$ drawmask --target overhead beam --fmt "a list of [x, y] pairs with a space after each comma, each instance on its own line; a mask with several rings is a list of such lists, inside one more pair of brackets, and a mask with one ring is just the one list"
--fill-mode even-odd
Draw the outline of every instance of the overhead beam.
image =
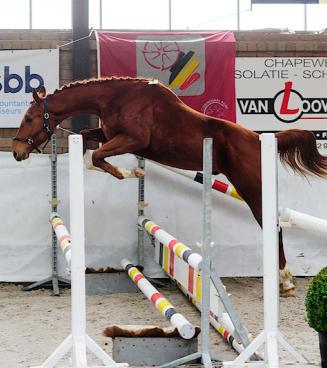
[[[73, 43], [72, 54], [73, 61], [72, 65], [73, 79], [74, 81], [88, 79], [90, 76], [90, 59], [89, 38], [87, 37], [89, 34], [89, 0], [72, 0], [72, 25], [73, 41], [77, 41]], [[75, 132], [80, 132], [80, 130], [90, 127], [90, 117], [87, 115], [83, 115], [72, 118], [72, 130]]]

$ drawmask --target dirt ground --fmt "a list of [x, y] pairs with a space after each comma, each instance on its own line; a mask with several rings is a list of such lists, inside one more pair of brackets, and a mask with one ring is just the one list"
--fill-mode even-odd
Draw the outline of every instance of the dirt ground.
[[[1, 283], [0, 288], [0, 368], [25, 368], [39, 365], [45, 360], [70, 332], [70, 290], [65, 289], [60, 297], [51, 296], [51, 291], [43, 289], [29, 292], [21, 291], [21, 285]], [[122, 293], [113, 295], [97, 295], [87, 296], [87, 333], [106, 351], [110, 354], [112, 347], [111, 339], [102, 336], [102, 330], [109, 324], [128, 324], [169, 326], [169, 322], [163, 320], [161, 316], [141, 293], [131, 294]], [[305, 313], [304, 300], [310, 278], [296, 278], [297, 290], [297, 296], [293, 298], [280, 298], [280, 329], [288, 341], [314, 364], [320, 364], [320, 359], [317, 333], [308, 326], [305, 320]], [[262, 278], [227, 278], [223, 280], [240, 315], [242, 321], [254, 337], [263, 329], [263, 317]], [[199, 314], [180, 292], [170, 287], [161, 290], [174, 306], [186, 316], [193, 324], [200, 324]], [[215, 331], [211, 329], [211, 337], [212, 350], [222, 354], [231, 360], [236, 355]], [[281, 356], [285, 363], [293, 360], [282, 349]], [[90, 362], [95, 364], [95, 360], [90, 355]], [[66, 366], [64, 361], [57, 367]]]

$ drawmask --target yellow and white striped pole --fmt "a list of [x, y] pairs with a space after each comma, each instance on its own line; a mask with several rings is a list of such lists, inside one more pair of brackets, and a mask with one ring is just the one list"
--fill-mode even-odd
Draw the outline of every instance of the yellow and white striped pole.
[[160, 311], [164, 317], [168, 319], [173, 326], [176, 327], [181, 337], [185, 339], [190, 339], [194, 337], [195, 333], [195, 328], [182, 314], [178, 313], [170, 302], [158, 291], [130, 261], [126, 259], [121, 260], [121, 265], [131, 279], [149, 300], [151, 301], [158, 311]]
[[175, 238], [167, 232], [154, 222], [144, 216], [139, 216], [138, 221], [139, 225], [143, 227], [149, 234], [154, 236], [159, 242], [167, 246], [169, 250], [173, 251], [178, 257], [182, 259], [197, 271], [201, 271], [202, 256], [194, 251], [186, 245]]
[[52, 213], [50, 217], [50, 221], [53, 228], [56, 234], [57, 239], [60, 247], [64, 255], [69, 269], [71, 268], [71, 237], [60, 216], [56, 213]]

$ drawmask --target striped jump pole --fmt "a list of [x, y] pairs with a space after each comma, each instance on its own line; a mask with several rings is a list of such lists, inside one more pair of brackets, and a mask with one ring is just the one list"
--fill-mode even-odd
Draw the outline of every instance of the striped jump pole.
[[[213, 178], [212, 179], [212, 189], [232, 197], [238, 200], [243, 201], [243, 199], [232, 185], [224, 182], [220, 180]], [[165, 165], [159, 164], [156, 162], [150, 161], [153, 163], [158, 166], [162, 167], [167, 170], [190, 179], [198, 183], [203, 184], [203, 176], [202, 172], [197, 172], [184, 170], [171, 167]]]
[[[176, 284], [179, 289], [201, 313], [202, 283], [200, 272], [196, 271], [183, 260], [179, 258], [171, 257], [174, 253], [168, 249], [168, 247], [156, 240], [155, 245], [155, 259], [167, 274]], [[223, 304], [219, 301], [215, 302], [215, 295], [214, 286], [210, 284], [211, 300], [209, 314], [210, 323], [225, 340], [240, 354], [244, 349], [243, 345], [239, 343], [234, 336], [235, 328], [228, 313], [224, 312]]]
[[[220, 317], [210, 309], [209, 314], [210, 323], [213, 327], [226, 341], [226, 342], [240, 354], [244, 349], [243, 345], [238, 342], [235, 338], [230, 331], [234, 331], [234, 326], [230, 323], [230, 319], [227, 313], [222, 313], [222, 317]], [[193, 297], [191, 293], [187, 291], [187, 289], [181, 284], [177, 282], [177, 286], [193, 305], [201, 312], [201, 303]], [[226, 329], [227, 324], [229, 326], [229, 330]]]
[[[162, 268], [169, 277], [176, 283], [179, 288], [201, 312], [202, 288], [202, 282], [201, 273], [199, 270], [202, 260], [202, 256], [194, 252], [184, 244], [182, 250], [185, 247], [197, 255], [198, 265], [197, 271], [187, 262], [186, 257], [180, 254], [177, 257], [173, 251], [176, 251], [173, 240], [169, 239], [176, 239], [163, 230], [154, 221], [141, 217], [138, 221], [148, 233], [154, 236], [155, 260]], [[246, 340], [241, 338], [243, 328], [239, 319], [234, 311], [232, 320], [232, 312], [224, 303], [227, 299], [222, 300], [222, 295], [217, 296], [216, 288], [212, 281], [210, 283], [210, 291], [211, 295], [210, 302], [209, 318], [212, 325], [233, 348], [239, 353], [244, 350]], [[168, 234], [165, 242], [164, 235]]]
[[[232, 185], [224, 182], [220, 180], [213, 178], [212, 179], [212, 189], [232, 197], [241, 201], [243, 201], [243, 199]], [[196, 172], [195, 177], [192, 173], [193, 178], [193, 182], [194, 181], [198, 183], [203, 184], [203, 174], [200, 172]]]
[[172, 326], [176, 327], [181, 337], [185, 339], [190, 339], [194, 337], [195, 333], [195, 328], [182, 314], [178, 313], [170, 302], [154, 287], [134, 265], [127, 259], [123, 259], [121, 262], [121, 265], [131, 279], [149, 300], [151, 301], [158, 311], [160, 311], [165, 318], [169, 320]]
[[60, 247], [63, 253], [67, 263], [69, 270], [71, 267], [71, 237], [69, 233], [60, 216], [56, 213], [52, 213], [50, 216], [50, 221], [57, 238], [58, 244]]
[[[177, 256], [183, 260], [191, 266], [194, 270], [199, 271], [201, 270], [202, 256], [194, 251], [186, 245], [175, 238], [167, 232], [163, 230], [160, 226], [143, 216], [140, 216], [138, 220], [139, 225], [143, 227], [149, 234], [153, 236], [161, 243], [165, 245]], [[166, 270], [164, 265], [164, 269]]]
[[[280, 226], [283, 227], [295, 227], [318, 234], [323, 236], [327, 236], [327, 220], [323, 219], [313, 216], [288, 208], [279, 207], [280, 221], [281, 221]], [[224, 182], [218, 179], [212, 178], [212, 189], [213, 189], [227, 195], [239, 200], [244, 201], [243, 199], [232, 185]], [[162, 167], [167, 170], [175, 173], [190, 179], [198, 183], [203, 184], [203, 174], [200, 172], [189, 171], [175, 168], [167, 166], [151, 161], [153, 163], [158, 166]]]

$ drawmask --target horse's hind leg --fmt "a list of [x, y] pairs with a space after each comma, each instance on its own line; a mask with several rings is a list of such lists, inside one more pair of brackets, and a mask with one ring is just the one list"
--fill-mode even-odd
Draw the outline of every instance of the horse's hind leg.
[[[280, 227], [279, 232], [279, 240], [278, 238], [279, 244], [279, 275], [280, 291], [280, 295], [286, 297], [295, 295], [295, 285], [293, 284], [293, 280], [292, 275], [288, 269], [286, 261], [286, 259], [284, 251], [283, 240], [282, 230]], [[260, 222], [258, 221], [261, 227], [262, 227], [261, 220]]]
[[[280, 292], [282, 296], [294, 296], [295, 294], [294, 290], [295, 286], [292, 281], [292, 276], [288, 269], [284, 252], [282, 232], [282, 229], [280, 229], [279, 234], [279, 264], [280, 286]], [[248, 194], [252, 192], [247, 187], [247, 190], [243, 190], [238, 187], [236, 187], [238, 191], [246, 201], [259, 225], [262, 227], [262, 215], [261, 200], [256, 198], [261, 198], [261, 191], [259, 185], [259, 179], [257, 184], [253, 184], [252, 188], [257, 188], [257, 190], [253, 192], [251, 196]]]
[[[238, 192], [250, 208], [258, 224], [262, 227], [262, 199], [261, 176], [260, 144], [258, 138], [250, 144], [245, 144], [246, 140], [237, 152], [234, 150], [232, 155], [228, 156], [233, 159], [229, 163], [228, 172], [225, 165], [225, 174], [233, 184]], [[280, 229], [279, 238], [279, 260], [280, 282], [280, 290], [282, 295], [289, 296], [294, 295], [295, 286], [292, 282], [292, 276], [287, 268], [283, 245], [282, 232]]]
[[282, 296], [286, 296], [286, 297], [295, 295], [295, 284], [294, 286], [292, 275], [288, 269], [284, 252], [283, 241], [282, 230], [280, 227], [279, 234], [279, 261], [280, 283], [280, 291]]
[[105, 158], [119, 155], [127, 153], [133, 153], [137, 151], [141, 150], [145, 148], [148, 142], [142, 140], [138, 140], [125, 134], [118, 134], [99, 148], [94, 151], [92, 155], [92, 161], [94, 166], [107, 172], [119, 179], [132, 178], [144, 176], [144, 172], [140, 168], [136, 168], [132, 170], [128, 169], [119, 168], [115, 166], [104, 160]]

